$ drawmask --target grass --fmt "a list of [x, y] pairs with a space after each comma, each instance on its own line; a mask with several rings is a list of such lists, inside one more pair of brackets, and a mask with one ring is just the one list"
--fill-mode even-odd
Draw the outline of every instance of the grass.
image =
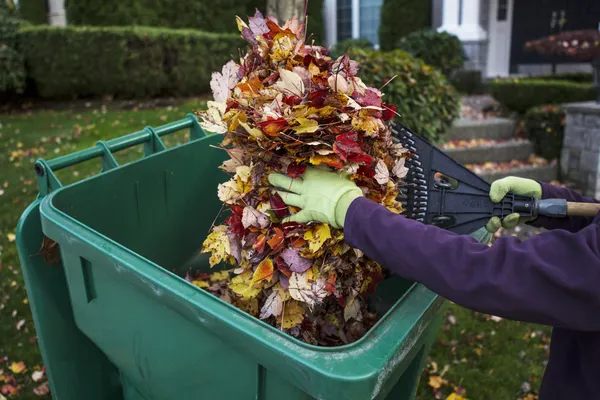
[[[18, 114], [0, 114], [0, 387], [8, 398], [28, 399], [51, 398], [35, 394], [33, 390], [43, 391], [45, 377], [34, 383], [32, 374], [43, 367], [36, 340], [35, 331], [20, 270], [14, 236], [18, 217], [38, 193], [32, 164], [39, 156], [48, 159], [93, 146], [98, 140], [107, 140], [140, 130], [146, 126], [157, 126], [181, 118], [202, 104], [200, 100], [189, 100], [176, 105], [151, 109], [119, 109], [115, 103], [96, 103], [65, 110], [32, 111]], [[445, 399], [454, 391], [469, 399], [535, 399], [548, 355], [549, 329], [529, 324], [494, 319], [489, 316], [475, 313], [448, 303], [444, 309], [444, 324], [429, 358], [417, 393], [420, 400]], [[58, 172], [58, 177], [65, 185], [100, 171], [99, 159]], [[128, 162], [141, 156], [143, 150], [139, 146], [116, 155], [119, 162]], [[165, 141], [168, 146], [184, 142], [184, 135], [166, 137]], [[18, 392], [9, 396], [7, 384], [18, 388]], [[18, 371], [24, 366], [26, 370], [16, 374], [11, 369]]]

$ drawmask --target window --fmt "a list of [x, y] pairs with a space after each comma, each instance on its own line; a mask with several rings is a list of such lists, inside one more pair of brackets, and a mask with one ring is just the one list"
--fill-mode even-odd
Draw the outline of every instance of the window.
[[383, 0], [360, 0], [359, 29], [359, 35], [361, 38], [365, 38], [375, 45], [379, 44], [378, 33], [380, 22], [380, 14]]
[[337, 0], [337, 41], [339, 42], [347, 39], [352, 38], [352, 0]]
[[506, 21], [507, 19], [508, 5], [508, 0], [498, 0], [497, 13], [497, 21]]

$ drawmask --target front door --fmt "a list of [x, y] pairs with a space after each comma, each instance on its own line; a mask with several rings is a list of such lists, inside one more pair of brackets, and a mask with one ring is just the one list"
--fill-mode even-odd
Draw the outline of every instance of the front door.
[[489, 32], [487, 74], [488, 77], [503, 77], [508, 76], [510, 64], [511, 33], [514, 3], [515, 0], [490, 0], [489, 19]]

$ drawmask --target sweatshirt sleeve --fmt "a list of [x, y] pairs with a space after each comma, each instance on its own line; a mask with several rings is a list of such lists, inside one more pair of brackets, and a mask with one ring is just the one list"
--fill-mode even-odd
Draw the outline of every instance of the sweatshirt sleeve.
[[[592, 223], [594, 218], [584, 217], [576, 217], [556, 218], [541, 216], [528, 224], [532, 226], [551, 230], [554, 229], [563, 229], [572, 232], [576, 232]], [[540, 182], [542, 189], [542, 199], [557, 198], [566, 200], [570, 202], [596, 203], [600, 202], [598, 200], [582, 196], [581, 194], [569, 189], [551, 185], [546, 183]]]
[[357, 198], [351, 205], [345, 220], [345, 239], [348, 244], [363, 251], [367, 255], [396, 274], [422, 284], [443, 297], [469, 309], [510, 319], [584, 331], [600, 331], [600, 216], [591, 224], [575, 233], [562, 230], [548, 231], [524, 241], [514, 237], [501, 237], [490, 247], [468, 236], [456, 234], [431, 225], [426, 225], [393, 213], [381, 206], [365, 198]]

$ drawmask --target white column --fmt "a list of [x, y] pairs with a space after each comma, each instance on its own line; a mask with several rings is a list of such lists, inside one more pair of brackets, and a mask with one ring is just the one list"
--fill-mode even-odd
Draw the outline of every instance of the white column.
[[336, 0], [325, 0], [323, 5], [324, 9], [324, 16], [323, 14], [325, 25], [325, 46], [328, 47], [332, 46], [336, 43], [337, 39], [337, 4]]
[[66, 26], [66, 15], [64, 7], [64, 0], [48, 0], [49, 10], [49, 24], [53, 26]]
[[351, 7], [352, 5], [351, 11], [352, 9], [352, 38], [357, 39], [360, 37], [360, 0], [352, 0]]
[[459, 30], [459, 38], [463, 41], [478, 41], [485, 40], [487, 37], [486, 31], [480, 25], [480, 0], [463, 0], [461, 24]]
[[440, 31], [444, 31], [450, 33], [457, 33], [459, 26], [459, 0], [443, 0], [442, 15], [442, 25], [437, 29]]

